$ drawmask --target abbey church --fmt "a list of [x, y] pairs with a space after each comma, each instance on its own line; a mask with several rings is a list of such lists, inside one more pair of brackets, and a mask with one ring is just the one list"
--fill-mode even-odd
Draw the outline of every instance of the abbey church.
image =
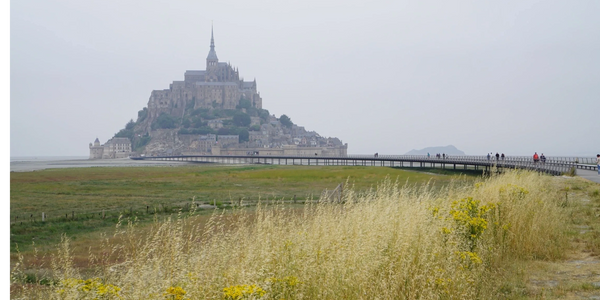
[[192, 109], [203, 108], [210, 108], [235, 109], [241, 99], [245, 99], [249, 100], [253, 107], [258, 109], [262, 108], [262, 100], [257, 90], [256, 80], [252, 81], [244, 81], [240, 78], [238, 70], [227, 63], [219, 61], [215, 50], [214, 35], [211, 29], [211, 37], [210, 50], [206, 59], [206, 70], [189, 70], [184, 73], [184, 81], [175, 81], [171, 84], [169, 89], [152, 91], [148, 104], [148, 109], [150, 113], [148, 117], [151, 121], [157, 117], [163, 112], [173, 115], [182, 115], [187, 105], [192, 104]]

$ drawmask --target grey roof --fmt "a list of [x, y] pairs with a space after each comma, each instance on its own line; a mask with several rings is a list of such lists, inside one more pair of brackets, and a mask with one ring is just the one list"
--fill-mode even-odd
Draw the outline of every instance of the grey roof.
[[210, 49], [209, 53], [207, 57], [207, 60], [214, 60], [218, 61], [218, 56], [217, 58], [216, 51], [215, 52], [214, 47], [211, 47], [211, 51]]
[[206, 70], [187, 70], [185, 73], [186, 76], [200, 76], [205, 75]]
[[201, 135], [199, 138], [199, 140], [207, 140], [216, 141], [216, 136], [214, 135]]
[[249, 88], [254, 86], [254, 82], [248, 82], [244, 81], [243, 83], [243, 87], [245, 88]]
[[233, 82], [197, 82], [194, 84], [198, 85], [205, 86], [237, 86], [237, 84]]
[[94, 143], [98, 142], [96, 143], [100, 143], [100, 142], [98, 138], [96, 138], [94, 142]]
[[131, 143], [129, 139], [130, 138], [122, 137], [116, 137], [111, 139], [105, 144], [129, 144]]

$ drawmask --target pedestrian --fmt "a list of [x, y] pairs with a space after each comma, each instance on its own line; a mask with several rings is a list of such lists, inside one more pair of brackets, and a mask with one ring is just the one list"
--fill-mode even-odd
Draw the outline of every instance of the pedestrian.
[[427, 156], [428, 160], [430, 157], [430, 153], [428, 151]]
[[503, 152], [501, 155], [501, 159], [504, 160], [505, 159], [505, 155]]
[[443, 153], [442, 156], [443, 159], [447, 158], [445, 157], [445, 153]]
[[499, 153], [496, 153], [495, 155], [496, 157], [497, 162], [498, 161], [500, 156]]
[[533, 156], [533, 160], [535, 164], [536, 163], [539, 161], [539, 156], [536, 151]]
[[540, 157], [542, 163], [545, 163], [546, 162], [546, 158], [544, 154], [542, 153]]
[[598, 175], [600, 175], [600, 154], [597, 154], [597, 165]]
[[491, 157], [489, 152], [487, 155], [487, 160], [490, 160], [490, 156]]

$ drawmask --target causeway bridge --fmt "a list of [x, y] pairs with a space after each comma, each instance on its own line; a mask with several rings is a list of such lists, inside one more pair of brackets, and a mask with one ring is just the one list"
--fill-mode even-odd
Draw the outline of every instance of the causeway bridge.
[[574, 169], [597, 170], [595, 157], [547, 157], [545, 161], [534, 162], [532, 157], [516, 156], [509, 156], [497, 160], [495, 156], [490, 157], [484, 156], [447, 156], [443, 158], [429, 157], [422, 155], [350, 155], [337, 157], [323, 156], [270, 156], [248, 155], [178, 155], [176, 156], [138, 156], [129, 158], [136, 160], [152, 160], [182, 162], [209, 163], [236, 164], [262, 164], [285, 165], [332, 166], [370, 166], [393, 167], [409, 167], [482, 170], [489, 171], [493, 168], [504, 169], [523, 169], [532, 170], [553, 175], [561, 175]]

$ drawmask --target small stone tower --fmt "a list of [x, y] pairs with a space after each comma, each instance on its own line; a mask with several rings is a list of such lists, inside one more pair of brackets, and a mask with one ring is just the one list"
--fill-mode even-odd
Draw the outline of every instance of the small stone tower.
[[104, 149], [104, 148], [101, 144], [100, 146], [100, 142], [98, 138], [96, 138], [93, 144], [91, 142], [89, 145], [90, 152], [90, 156], [89, 159], [101, 159], [103, 155]]

